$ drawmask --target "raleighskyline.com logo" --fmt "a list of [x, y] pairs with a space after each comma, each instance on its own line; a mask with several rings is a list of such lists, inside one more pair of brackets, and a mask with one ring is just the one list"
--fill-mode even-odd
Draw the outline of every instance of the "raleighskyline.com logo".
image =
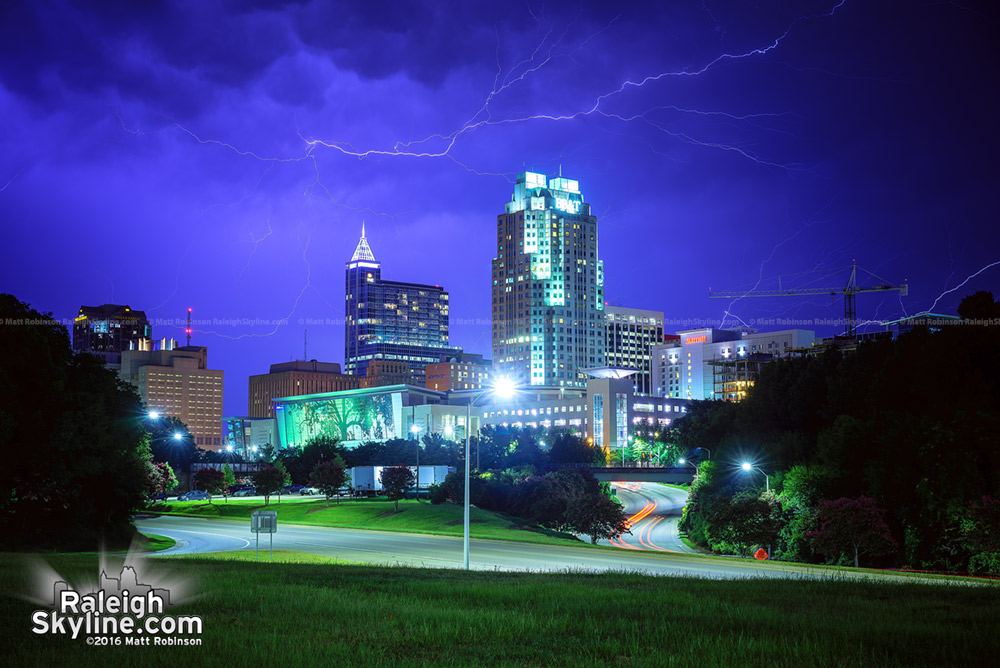
[[110, 578], [102, 571], [99, 590], [83, 594], [71, 588], [66, 581], [59, 580], [54, 585], [52, 610], [37, 610], [32, 613], [32, 632], [39, 635], [67, 635], [75, 640], [84, 635], [88, 645], [202, 645], [202, 638], [184, 636], [200, 636], [204, 631], [201, 616], [172, 616], [164, 614], [170, 603], [169, 591], [139, 583], [135, 569], [129, 566], [124, 566], [118, 579]]

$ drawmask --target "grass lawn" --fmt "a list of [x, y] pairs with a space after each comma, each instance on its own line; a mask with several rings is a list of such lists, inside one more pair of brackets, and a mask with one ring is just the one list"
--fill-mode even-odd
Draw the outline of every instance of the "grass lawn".
[[[281, 553], [279, 559], [304, 563], [250, 563], [227, 553], [225, 564], [205, 556], [156, 560], [191, 582], [201, 597], [166, 611], [173, 615], [201, 615], [204, 627], [201, 647], [88, 646], [83, 639], [32, 634], [30, 615], [38, 606], [16, 597], [30, 592], [30, 579], [19, 555], [0, 554], [0, 586], [7, 597], [0, 611], [7, 666], [200, 666], [204, 665], [295, 666], [699, 666], [751, 667], [798, 666], [993, 666], [1000, 657], [1000, 639], [995, 622], [1000, 616], [1000, 588], [993, 586], [952, 586], [831, 581], [762, 580], [724, 581], [617, 574], [521, 574], [345, 565], [324, 558]], [[44, 560], [71, 582], [96, 576], [97, 558], [89, 555], [46, 555]]]
[[[463, 507], [448, 503], [433, 505], [426, 501], [404, 500], [399, 501], [399, 512], [394, 512], [394, 503], [384, 499], [372, 499], [332, 502], [328, 509], [324, 499], [295, 500], [276, 503], [273, 499], [266, 509], [277, 511], [279, 523], [461, 536], [463, 532]], [[537, 543], [580, 546], [586, 544], [572, 535], [539, 528], [522, 520], [473, 507], [470, 514], [470, 531], [471, 537]], [[231, 499], [227, 502], [176, 502], [155, 504], [149, 511], [155, 513], [210, 518], [249, 520], [252, 511], [266, 508], [260, 500]]]
[[154, 552], [170, 548], [176, 544], [176, 540], [171, 538], [155, 534], [143, 534], [139, 533], [136, 542], [136, 547], [149, 552]]

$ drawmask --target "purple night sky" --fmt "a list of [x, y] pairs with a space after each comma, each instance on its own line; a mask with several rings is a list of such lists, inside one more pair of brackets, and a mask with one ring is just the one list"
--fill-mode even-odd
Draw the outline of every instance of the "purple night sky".
[[[0, 8], [0, 217], [3, 221], [2, 290], [69, 321], [81, 304], [125, 303], [148, 312], [155, 337], [183, 338], [182, 318], [192, 306], [196, 322], [193, 343], [209, 347], [209, 366], [226, 370], [225, 413], [246, 414], [247, 376], [301, 355], [306, 327], [309, 358], [343, 362], [344, 264], [355, 248], [363, 220], [386, 279], [442, 284], [451, 292], [452, 343], [490, 356], [490, 261], [495, 251], [495, 221], [512, 192], [514, 174], [526, 169], [575, 178], [598, 216], [609, 303], [665, 311], [668, 332], [721, 320], [729, 302], [708, 299], [708, 289], [783, 285], [841, 285], [852, 260], [893, 284], [908, 280], [911, 292], [859, 295], [859, 319], [888, 319], [929, 309], [952, 314], [962, 296], [979, 289], [998, 291], [1000, 251], [997, 234], [997, 26], [988, 3], [855, 0], [613, 3], [493, 2], [364, 3], [298, 2], [14, 2]], [[743, 321], [787, 317], [826, 336], [838, 330], [809, 320], [841, 318], [843, 304], [817, 298], [743, 300], [730, 310]], [[266, 321], [258, 325], [214, 323], [233, 318]]]

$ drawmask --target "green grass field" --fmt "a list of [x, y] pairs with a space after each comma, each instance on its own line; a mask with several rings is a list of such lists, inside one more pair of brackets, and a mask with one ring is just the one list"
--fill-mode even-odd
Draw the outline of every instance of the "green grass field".
[[[394, 503], [384, 499], [371, 499], [334, 502], [327, 509], [325, 500], [292, 498], [277, 504], [274, 499], [265, 509], [277, 511], [278, 523], [447, 535], [463, 535], [463, 507], [452, 504], [431, 505], [428, 501], [400, 500], [398, 513], [394, 511]], [[521, 520], [472, 507], [470, 515], [470, 532], [472, 537], [535, 543], [566, 545], [585, 545], [573, 535], [541, 529]], [[198, 517], [249, 520], [252, 511], [265, 508], [260, 500], [230, 499], [227, 503], [220, 500], [209, 504], [205, 502], [178, 502], [155, 504], [150, 512]]]
[[[958, 586], [766, 580], [722, 581], [615, 574], [518, 574], [341, 565], [319, 557], [277, 553], [278, 563], [247, 563], [252, 555], [225, 555], [225, 565], [204, 556], [156, 560], [194, 583], [201, 598], [168, 610], [169, 614], [202, 615], [204, 628], [201, 647], [90, 647], [82, 640], [32, 634], [30, 615], [38, 606], [15, 597], [31, 590], [20, 555], [0, 555], [0, 586], [7, 597], [1, 613], [5, 664], [14, 666], [97, 665], [200, 666], [204, 665], [297, 666], [699, 666], [751, 667], [798, 666], [993, 666], [1000, 657], [996, 620], [1000, 617], [1000, 588], [993, 586]], [[59, 573], [71, 580], [96, 577], [97, 561], [93, 556], [59, 555], [44, 558]]]
[[139, 549], [150, 552], [154, 552], [170, 548], [177, 544], [175, 539], [155, 534], [138, 534], [136, 545]]

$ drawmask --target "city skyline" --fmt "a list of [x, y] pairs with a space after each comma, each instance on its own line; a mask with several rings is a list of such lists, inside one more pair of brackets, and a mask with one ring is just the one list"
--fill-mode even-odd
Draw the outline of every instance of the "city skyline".
[[[1000, 260], [990, 232], [996, 138], [990, 14], [979, 5], [837, 2], [809, 4], [808, 14], [775, 2], [753, 8], [694, 2], [665, 9], [469, 6], [448, 14], [431, 10], [388, 13], [305, 4], [237, 12], [197, 5], [86, 11], [67, 3], [13, 3], [0, 10], [3, 49], [0, 106], [9, 130], [0, 140], [0, 213], [10, 237], [2, 252], [4, 290], [70, 323], [82, 304], [129, 304], [150, 318], [155, 338], [184, 339], [184, 318], [193, 307], [193, 345], [209, 347], [214, 368], [226, 370], [225, 415], [243, 414], [249, 375], [266, 373], [271, 364], [301, 358], [307, 328], [309, 358], [344, 363], [342, 265], [354, 249], [362, 220], [392, 278], [447, 287], [451, 297], [451, 343], [473, 353], [490, 353], [490, 273], [497, 211], [520, 172], [565, 173], [582, 183], [600, 225], [608, 304], [664, 311], [666, 333], [718, 323], [730, 303], [708, 299], [708, 288], [732, 289], [812, 270], [834, 287], [847, 279], [833, 270], [856, 263], [892, 283], [909, 282], [909, 296], [861, 295], [858, 318], [888, 320], [930, 309], [951, 314], [964, 294], [996, 287], [1000, 266], [970, 277]], [[844, 307], [824, 297], [747, 301], [727, 310], [758, 329], [809, 328], [821, 336], [835, 334]]]

